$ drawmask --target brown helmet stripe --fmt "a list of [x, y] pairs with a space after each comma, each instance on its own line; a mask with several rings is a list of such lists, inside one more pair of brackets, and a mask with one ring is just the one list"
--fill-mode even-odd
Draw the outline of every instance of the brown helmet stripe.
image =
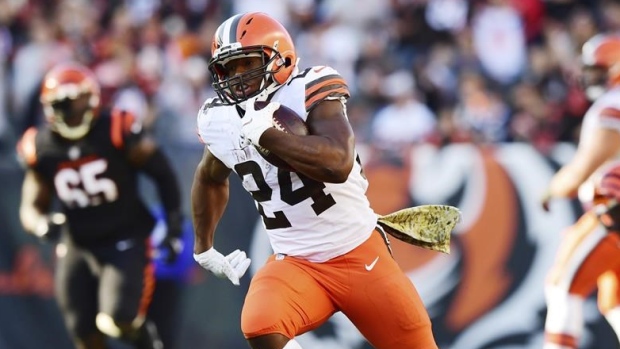
[[245, 15], [239, 14], [230, 19], [230, 21], [228, 31], [227, 43], [232, 43], [237, 42], [237, 32], [241, 18]]

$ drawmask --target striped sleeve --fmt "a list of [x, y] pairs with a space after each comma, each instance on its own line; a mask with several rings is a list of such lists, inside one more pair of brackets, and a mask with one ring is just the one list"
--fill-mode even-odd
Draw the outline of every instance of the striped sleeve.
[[350, 96], [349, 90], [345, 80], [333, 69], [329, 67], [313, 67], [308, 74], [308, 80], [305, 85], [305, 103], [306, 111], [308, 112], [318, 105], [321, 101], [334, 99], [347, 98]]
[[620, 109], [619, 109], [612, 107], [607, 107], [603, 109], [602, 109], [600, 113], [600, 115], [601, 119], [605, 119], [620, 120]]
[[121, 149], [130, 141], [142, 135], [142, 126], [133, 113], [119, 109], [114, 109], [111, 114], [111, 119], [110, 136], [113, 144], [116, 148]]

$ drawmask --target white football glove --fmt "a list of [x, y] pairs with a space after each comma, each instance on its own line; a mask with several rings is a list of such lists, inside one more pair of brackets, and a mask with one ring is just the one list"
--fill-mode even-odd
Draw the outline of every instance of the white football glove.
[[212, 247], [208, 250], [199, 254], [194, 254], [194, 258], [202, 267], [211, 272], [218, 277], [223, 278], [227, 278], [235, 285], [240, 285], [240, 279], [245, 273], [249, 267], [252, 259], [247, 258], [246, 253], [237, 249], [228, 255], [226, 257]]
[[245, 105], [246, 107], [245, 114], [242, 119], [242, 131], [245, 137], [251, 141], [254, 145], [259, 146], [259, 141], [262, 134], [268, 129], [274, 126], [273, 121], [273, 113], [280, 107], [280, 103], [276, 102], [271, 102], [262, 109], [256, 110], [254, 104], [258, 96], [248, 99]]

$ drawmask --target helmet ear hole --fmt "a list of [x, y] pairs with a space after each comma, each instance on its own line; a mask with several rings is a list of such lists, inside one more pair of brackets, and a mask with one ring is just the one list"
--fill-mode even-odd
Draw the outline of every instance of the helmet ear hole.
[[282, 59], [281, 57], [283, 63], [279, 70], [273, 74], [273, 78], [277, 84], [285, 84], [293, 72], [294, 68], [294, 52], [292, 55], [290, 51], [281, 53]]

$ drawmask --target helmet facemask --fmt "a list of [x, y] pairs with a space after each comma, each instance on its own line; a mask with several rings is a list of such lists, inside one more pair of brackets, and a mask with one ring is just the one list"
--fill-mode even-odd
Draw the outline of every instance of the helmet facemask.
[[89, 131], [94, 118], [94, 110], [93, 105], [98, 105], [98, 96], [87, 93], [82, 93], [76, 96], [68, 96], [64, 98], [46, 102], [44, 104], [45, 113], [48, 117], [50, 123], [51, 129], [59, 134], [64, 138], [71, 140], [76, 140], [85, 136]]
[[581, 57], [583, 66], [581, 79], [587, 96], [590, 100], [594, 100], [599, 97], [607, 90], [620, 85], [620, 37], [613, 35], [597, 34], [591, 38], [583, 45]]
[[65, 139], [76, 140], [86, 136], [97, 116], [100, 103], [100, 89], [97, 80], [89, 69], [77, 63], [69, 62], [54, 67], [46, 74], [41, 87], [40, 100], [46, 120], [49, 124], [51, 129]]
[[607, 89], [608, 85], [607, 69], [604, 67], [596, 65], [588, 65], [583, 67], [580, 81], [587, 98], [591, 101], [595, 100], [605, 93]]
[[[278, 51], [266, 46], [251, 46], [240, 49], [230, 49], [222, 53], [217, 53], [209, 64], [209, 69], [212, 75], [213, 81], [213, 86], [220, 99], [227, 105], [238, 105], [243, 108], [246, 100], [265, 92], [265, 98], [270, 94], [276, 91], [281, 85], [275, 81], [274, 74], [291, 62], [287, 62], [283, 59]], [[249, 58], [250, 57], [260, 57], [262, 61], [260, 66], [229, 77], [226, 66], [229, 62], [238, 59]], [[248, 85], [251, 86], [256, 84], [259, 86], [255, 91], [246, 91]], [[270, 51], [270, 55], [266, 53]], [[257, 83], [257, 79], [261, 81]]]

